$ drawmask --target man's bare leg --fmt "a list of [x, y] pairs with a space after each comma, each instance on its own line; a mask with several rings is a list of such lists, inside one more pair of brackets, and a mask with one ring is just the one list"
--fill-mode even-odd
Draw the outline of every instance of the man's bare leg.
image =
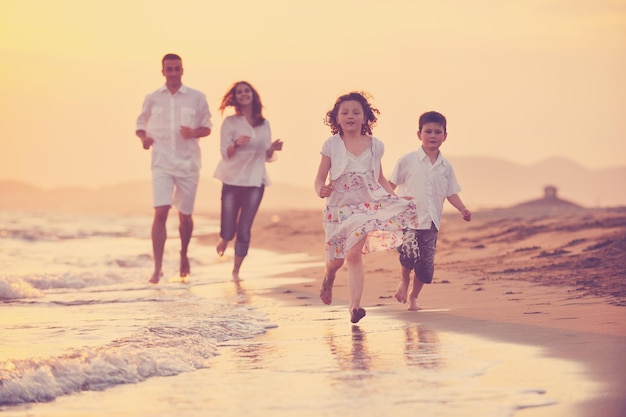
[[412, 290], [409, 296], [409, 304], [408, 311], [417, 311], [421, 309], [421, 308], [417, 302], [417, 299], [422, 288], [424, 284], [416, 275], [414, 277]]
[[194, 225], [193, 220], [191, 215], [185, 215], [179, 212], [179, 232], [181, 241], [180, 262], [180, 277], [187, 277], [190, 273], [190, 267], [189, 260], [187, 254], [188, 248], [192, 234]]
[[345, 259], [334, 259], [326, 262], [325, 275], [322, 285], [320, 289], [320, 298], [324, 304], [330, 305], [332, 301], [332, 291], [336, 274], [336, 273], [343, 264]]
[[401, 269], [401, 278], [395, 296], [398, 302], [403, 303], [407, 303], [407, 296], [410, 283], [410, 276], [411, 270], [402, 266]]
[[155, 208], [154, 216], [151, 233], [154, 259], [154, 271], [152, 276], [149, 281], [151, 284], [157, 284], [162, 276], [162, 265], [165, 242], [167, 237], [166, 223], [170, 206], [161, 206]]

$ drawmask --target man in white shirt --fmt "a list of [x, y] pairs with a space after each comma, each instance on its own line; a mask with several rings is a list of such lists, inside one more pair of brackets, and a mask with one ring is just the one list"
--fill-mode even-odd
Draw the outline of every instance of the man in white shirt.
[[410, 272], [414, 271], [413, 289], [408, 297], [410, 311], [416, 311], [420, 309], [417, 298], [424, 284], [432, 282], [434, 271], [434, 259], [439, 228], [440, 228], [443, 205], [446, 199], [458, 210], [466, 221], [471, 221], [471, 211], [467, 209], [458, 195], [461, 189], [451, 165], [447, 159], [443, 157], [439, 149], [447, 137], [446, 122], [445, 115], [432, 111], [420, 115], [418, 137], [422, 143], [420, 148], [400, 158], [389, 180], [393, 188], [399, 186], [396, 195], [413, 199], [416, 203], [419, 226], [417, 230], [405, 230], [403, 243], [398, 249], [401, 266], [401, 281], [395, 296], [399, 302], [406, 303], [410, 279]]
[[152, 149], [152, 163], [151, 161], [154, 216], [151, 232], [154, 258], [154, 272], [149, 282], [154, 284], [158, 283], [162, 274], [162, 263], [166, 237], [166, 223], [170, 207], [175, 204], [179, 212], [179, 230], [181, 242], [180, 259], [180, 277], [184, 279], [190, 274], [190, 268], [187, 252], [193, 229], [193, 212], [201, 165], [201, 153], [199, 145], [199, 138], [207, 136], [211, 133], [211, 115], [205, 94], [182, 84], [183, 67], [181, 57], [175, 54], [166, 54], [162, 60], [162, 73], [166, 80], [165, 85], [145, 97], [141, 113], [137, 119], [136, 134], [140, 139], [144, 149]]

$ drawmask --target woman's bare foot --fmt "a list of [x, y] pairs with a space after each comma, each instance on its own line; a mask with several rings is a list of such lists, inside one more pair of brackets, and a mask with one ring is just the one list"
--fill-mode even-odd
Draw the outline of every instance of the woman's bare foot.
[[226, 249], [228, 245], [228, 241], [224, 240], [225, 239], [220, 238], [216, 247], [216, 250], [219, 256], [223, 256]]
[[239, 275], [239, 271], [233, 271], [232, 274], [232, 278], [233, 282], [240, 282], [241, 280], [240, 276]]
[[149, 283], [154, 284], [158, 284], [160, 279], [160, 277], [164, 274], [159, 270], [155, 270], [152, 276], [149, 281]]
[[422, 309], [417, 302], [417, 299], [415, 298], [409, 298], [409, 304], [408, 311], [417, 311]]
[[366, 314], [366, 310], [362, 308], [351, 309], [351, 322], [354, 323], [358, 323]]
[[180, 262], [180, 277], [185, 278], [183, 277], [187, 277], [190, 273], [190, 267], [189, 260], [186, 254], [183, 254], [181, 251], [180, 257], [181, 255]]
[[331, 277], [325, 277], [322, 283], [322, 285], [320, 291], [320, 298], [324, 304], [328, 305], [331, 304], [332, 300], [332, 292], [334, 281], [334, 277], [330, 278]]
[[397, 292], [396, 292], [395, 297], [399, 303], [406, 303], [407, 301], [408, 288], [409, 284], [409, 280], [407, 280], [401, 279], [401, 280], [397, 288]]

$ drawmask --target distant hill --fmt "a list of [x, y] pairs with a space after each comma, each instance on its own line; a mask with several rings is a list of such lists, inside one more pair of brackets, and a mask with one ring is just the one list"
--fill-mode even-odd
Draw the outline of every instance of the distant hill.
[[[626, 167], [592, 170], [562, 158], [552, 158], [531, 166], [524, 166], [492, 158], [466, 157], [449, 157], [463, 188], [461, 195], [465, 203], [473, 210], [510, 207], [541, 198], [547, 185], [557, 188], [559, 197], [582, 207], [595, 208], [626, 206], [626, 193], [623, 186], [626, 181]], [[0, 210], [18, 210], [121, 213], [131, 214], [151, 212], [151, 181], [137, 181], [97, 188], [69, 187], [46, 190], [18, 182], [0, 180]], [[261, 210], [272, 210], [288, 208], [301, 209], [323, 209], [323, 201], [315, 195], [311, 185], [303, 186], [275, 183], [266, 190]], [[213, 179], [202, 179], [197, 198], [197, 212], [202, 213], [219, 214], [221, 183]], [[314, 173], [310, 173], [310, 184], [312, 184]]]
[[553, 186], [557, 188], [559, 197], [587, 208], [626, 206], [626, 193], [624, 186], [626, 182], [626, 167], [591, 170], [564, 158], [554, 157], [529, 166], [515, 164], [498, 159], [473, 157], [449, 157], [463, 189], [461, 195], [466, 204], [475, 209], [482, 208], [506, 207], [543, 197], [545, 186]]
[[[120, 184], [93, 189], [84, 187], [67, 187], [50, 190], [45, 190], [26, 184], [13, 181], [0, 181], [0, 210], [59, 211], [83, 213], [102, 213], [125, 214], [152, 213], [152, 204], [151, 182], [147, 180]], [[311, 185], [309, 188], [280, 184], [267, 187], [262, 204], [262, 210], [270, 210], [286, 208], [302, 209], [323, 208], [323, 201], [316, 196]], [[201, 180], [196, 201], [196, 209], [197, 213], [219, 214], [220, 208], [221, 183], [211, 180]]]

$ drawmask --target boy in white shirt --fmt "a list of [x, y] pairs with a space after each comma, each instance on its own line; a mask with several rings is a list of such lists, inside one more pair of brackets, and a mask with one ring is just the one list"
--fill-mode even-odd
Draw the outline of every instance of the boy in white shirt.
[[[439, 149], [447, 136], [445, 115], [430, 110], [419, 117], [419, 128], [417, 135], [422, 144], [418, 150], [407, 154], [399, 159], [389, 180], [394, 189], [398, 186], [397, 195], [413, 199], [416, 202], [419, 226], [417, 230], [411, 229], [405, 230], [403, 243], [398, 249], [401, 267], [401, 281], [394, 297], [401, 303], [409, 303], [408, 311], [416, 311], [420, 309], [417, 299], [423, 285], [432, 282], [434, 271], [434, 259], [439, 228], [440, 228], [444, 202], [446, 198], [461, 214], [466, 221], [471, 221], [471, 211], [466, 208], [458, 194], [461, 190], [453, 169], [448, 160], [444, 158]], [[413, 287], [409, 295], [410, 271], [414, 271]]]

